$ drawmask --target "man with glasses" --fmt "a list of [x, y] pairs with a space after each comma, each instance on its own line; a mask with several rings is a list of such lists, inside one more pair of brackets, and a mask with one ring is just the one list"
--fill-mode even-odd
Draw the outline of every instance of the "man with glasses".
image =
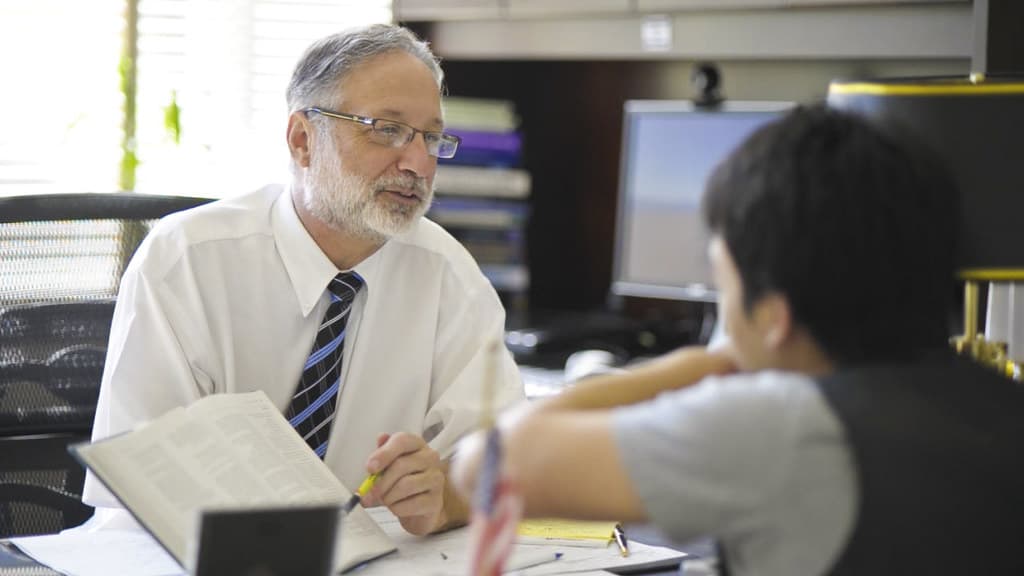
[[[290, 113], [286, 135], [293, 177], [289, 187], [273, 186], [175, 215], [159, 223], [136, 254], [123, 280], [112, 329], [93, 438], [113, 435], [208, 394], [263, 390], [346, 485], [353, 489], [371, 472], [380, 476], [363, 504], [388, 506], [410, 533], [425, 534], [464, 522], [467, 512], [447, 480], [447, 458], [455, 441], [477, 424], [483, 379], [497, 377], [497, 402], [503, 406], [523, 397], [516, 365], [503, 347], [495, 360], [488, 351], [503, 335], [504, 313], [497, 295], [468, 253], [440, 227], [423, 218], [432, 198], [437, 158], [454, 156], [460, 140], [444, 132], [440, 98], [443, 72], [426, 45], [400, 26], [376, 25], [326, 37], [313, 44], [299, 61], [286, 93]], [[117, 505], [90, 475], [83, 500], [100, 507]]]

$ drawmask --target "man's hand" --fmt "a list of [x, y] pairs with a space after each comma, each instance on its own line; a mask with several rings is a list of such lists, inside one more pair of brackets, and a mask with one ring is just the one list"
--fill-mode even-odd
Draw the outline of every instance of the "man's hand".
[[368, 457], [367, 472], [380, 474], [373, 488], [363, 499], [363, 506], [385, 505], [399, 520], [404, 529], [411, 534], [423, 535], [464, 522], [467, 514], [466, 506], [448, 485], [447, 474], [447, 464], [442, 462], [439, 454], [417, 435], [401, 432], [393, 435], [383, 434], [378, 438], [378, 448]]

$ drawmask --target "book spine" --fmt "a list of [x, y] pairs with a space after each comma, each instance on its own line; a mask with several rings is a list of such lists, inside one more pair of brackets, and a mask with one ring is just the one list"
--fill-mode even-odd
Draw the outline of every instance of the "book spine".
[[494, 150], [485, 150], [460, 147], [457, 152], [455, 158], [442, 159], [438, 159], [438, 166], [449, 165], [464, 165], [484, 167], [511, 168], [517, 167], [520, 163], [520, 156], [518, 152], [514, 152]]
[[449, 195], [489, 197], [511, 199], [523, 199], [529, 196], [531, 185], [530, 175], [526, 170], [506, 168], [490, 168], [447, 164], [439, 166], [435, 178], [435, 186], [438, 193]]
[[489, 207], [485, 206], [473, 207], [434, 206], [429, 213], [429, 217], [443, 227], [448, 228], [470, 227], [496, 229], [521, 229], [525, 223], [527, 214], [525, 210], [508, 209], [504, 207]]
[[517, 132], [501, 132], [469, 130], [458, 128], [452, 128], [446, 132], [459, 137], [461, 141], [459, 150], [468, 149], [499, 152], [518, 155], [522, 147], [522, 136]]
[[519, 121], [514, 109], [514, 105], [511, 101], [482, 99], [449, 96], [444, 99], [446, 125], [452, 128], [501, 132], [507, 132], [515, 130], [518, 125]]

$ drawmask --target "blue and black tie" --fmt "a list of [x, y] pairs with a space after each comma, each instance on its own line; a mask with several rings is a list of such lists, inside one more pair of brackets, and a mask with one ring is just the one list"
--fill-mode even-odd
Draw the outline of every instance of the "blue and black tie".
[[354, 272], [342, 272], [333, 278], [328, 287], [331, 302], [320, 325], [310, 354], [304, 366], [297, 390], [285, 412], [285, 416], [291, 424], [321, 458], [325, 455], [341, 383], [342, 361], [347, 320], [352, 303], [364, 283], [362, 278]]

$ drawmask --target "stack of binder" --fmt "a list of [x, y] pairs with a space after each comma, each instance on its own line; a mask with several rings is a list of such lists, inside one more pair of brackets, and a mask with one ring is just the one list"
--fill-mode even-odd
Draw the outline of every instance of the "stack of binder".
[[526, 309], [530, 279], [526, 258], [526, 228], [529, 217], [530, 174], [522, 168], [522, 150], [523, 140], [513, 102], [509, 101], [452, 97], [445, 98], [446, 131], [461, 137], [461, 143], [455, 158], [440, 160], [435, 181], [436, 197], [429, 216], [459, 240], [475, 258], [484, 274], [492, 283], [509, 312]]

